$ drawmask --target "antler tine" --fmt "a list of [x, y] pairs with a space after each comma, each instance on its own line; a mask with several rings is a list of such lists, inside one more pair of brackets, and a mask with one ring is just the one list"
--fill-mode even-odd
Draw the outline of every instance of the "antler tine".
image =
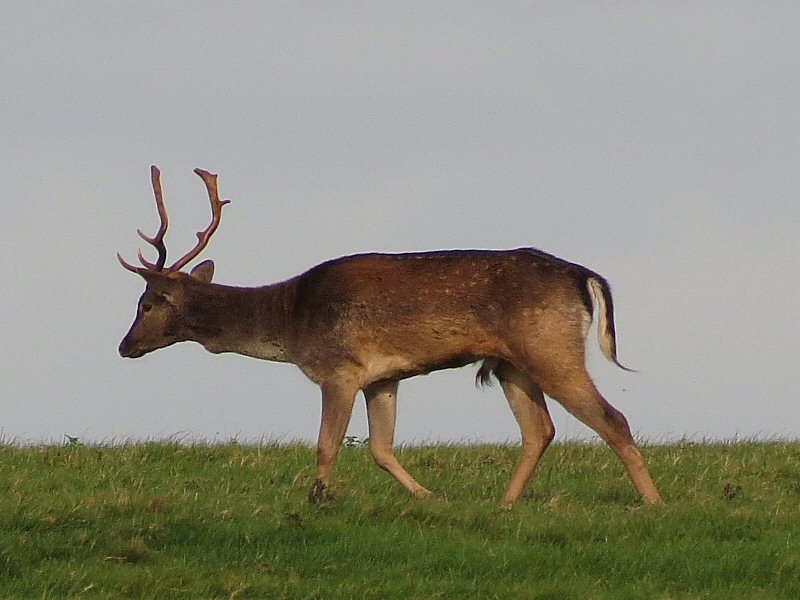
[[137, 232], [141, 238], [155, 247], [158, 252], [158, 258], [156, 263], [152, 263], [143, 258], [141, 251], [137, 254], [141, 263], [148, 269], [154, 271], [162, 271], [166, 262], [167, 250], [163, 239], [168, 227], [168, 215], [163, 198], [163, 194], [160, 179], [160, 171], [155, 165], [151, 165], [151, 180], [160, 220], [160, 226], [155, 236], [151, 237], [138, 230]]
[[[160, 226], [155, 236], [151, 237], [137, 229], [138, 235], [157, 249], [158, 253], [158, 259], [156, 263], [152, 263], [143, 257], [141, 250], [138, 250], [137, 254], [140, 262], [148, 271], [162, 271], [166, 260], [167, 251], [163, 239], [168, 227], [168, 216], [164, 202], [160, 179], [160, 171], [155, 165], [151, 165], [151, 179], [160, 220]], [[143, 268], [132, 265], [123, 259], [121, 255], [117, 253], [118, 259], [122, 266], [128, 270], [137, 273], [141, 273]]]
[[194, 248], [168, 268], [166, 272], [171, 272], [179, 270], [193, 259], [205, 248], [214, 232], [215, 232], [220, 223], [222, 206], [230, 202], [230, 200], [220, 200], [218, 195], [217, 182], [217, 175], [198, 168], [193, 170], [205, 183], [208, 193], [212, 211], [212, 220], [209, 226], [203, 231], [197, 232], [198, 242]]
[[135, 273], [139, 273], [142, 268], [132, 265], [123, 259], [120, 253], [117, 253], [117, 257], [122, 266], [128, 270]]
[[140, 248], [137, 252], [137, 256], [140, 263], [147, 269], [151, 271], [161, 271], [163, 267], [159, 267], [158, 263], [153, 263], [144, 258], [144, 257]]

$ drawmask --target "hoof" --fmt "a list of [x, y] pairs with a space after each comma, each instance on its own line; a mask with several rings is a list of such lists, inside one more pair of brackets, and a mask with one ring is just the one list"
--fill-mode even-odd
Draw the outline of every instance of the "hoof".
[[427, 498], [431, 498], [435, 495], [431, 491], [425, 488], [420, 486], [419, 488], [414, 490], [412, 494], [415, 498], [422, 499]]
[[308, 495], [308, 499], [311, 504], [318, 504], [321, 502], [333, 499], [334, 497], [327, 486], [320, 479], [316, 479]]

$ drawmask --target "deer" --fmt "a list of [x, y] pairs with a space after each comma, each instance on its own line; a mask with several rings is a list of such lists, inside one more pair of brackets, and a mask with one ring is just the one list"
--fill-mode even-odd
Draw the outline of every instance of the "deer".
[[212, 214], [210, 225], [198, 233], [196, 246], [168, 267], [164, 237], [169, 223], [157, 166], [151, 166], [151, 181], [161, 225], [154, 236], [137, 233], [158, 252], [156, 263], [147, 260], [139, 249], [139, 267], [116, 255], [123, 267], [145, 279], [145, 291], [139, 300], [135, 320], [118, 347], [121, 357], [135, 358], [179, 342], [194, 341], [212, 353], [230, 352], [263, 360], [292, 363], [321, 388], [322, 412], [316, 451], [316, 478], [307, 497], [312, 503], [331, 497], [331, 478], [359, 390], [366, 400], [370, 450], [375, 462], [415, 497], [432, 495], [399, 462], [393, 451], [399, 381], [415, 376], [480, 362], [475, 383], [499, 382], [521, 433], [521, 452], [500, 502], [507, 507], [519, 500], [556, 432], [544, 397], [545, 393], [600, 436], [621, 460], [643, 503], [662, 501], [624, 415], [599, 394], [586, 368], [586, 339], [596, 311], [599, 348], [608, 360], [626, 370], [618, 359], [612, 297], [608, 281], [591, 270], [536, 249], [434, 251], [392, 254], [382, 253], [355, 254], [324, 262], [289, 280], [257, 287], [239, 287], [213, 283], [214, 261], [206, 260], [187, 271], [182, 270], [205, 249], [220, 222], [224, 201], [219, 198], [216, 174], [194, 169], [207, 188]]

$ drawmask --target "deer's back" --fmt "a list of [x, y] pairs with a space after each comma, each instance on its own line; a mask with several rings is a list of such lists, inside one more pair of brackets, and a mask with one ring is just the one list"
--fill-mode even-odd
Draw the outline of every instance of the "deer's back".
[[557, 315], [553, 322], [564, 322], [564, 316], [585, 308], [588, 299], [585, 282], [593, 273], [583, 267], [531, 248], [507, 251], [482, 251], [470, 250], [396, 254], [364, 254], [345, 257], [320, 264], [297, 278], [293, 314], [298, 362], [333, 364], [337, 360], [350, 360], [364, 366], [378, 378], [404, 377], [474, 362], [485, 356], [507, 356], [511, 351], [508, 345], [516, 330], [537, 328], [536, 321]]

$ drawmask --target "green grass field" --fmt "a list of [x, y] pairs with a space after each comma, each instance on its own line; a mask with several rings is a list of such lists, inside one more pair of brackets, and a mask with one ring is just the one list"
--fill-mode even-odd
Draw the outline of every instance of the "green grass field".
[[310, 506], [306, 496], [313, 479], [314, 449], [303, 446], [187, 446], [170, 443], [85, 447], [77, 445], [37, 447], [0, 446], [0, 598], [472, 598], [789, 599], [800, 599], [800, 442], [654, 445], [643, 450], [667, 503], [656, 507], [641, 506], [616, 457], [604, 445], [558, 444], [550, 448], [524, 499], [508, 511], [496, 505], [515, 462], [518, 449], [500, 446], [439, 446], [401, 449], [400, 458], [421, 483], [438, 494], [434, 499], [416, 500], [373, 464], [367, 447], [342, 448], [332, 501]]

